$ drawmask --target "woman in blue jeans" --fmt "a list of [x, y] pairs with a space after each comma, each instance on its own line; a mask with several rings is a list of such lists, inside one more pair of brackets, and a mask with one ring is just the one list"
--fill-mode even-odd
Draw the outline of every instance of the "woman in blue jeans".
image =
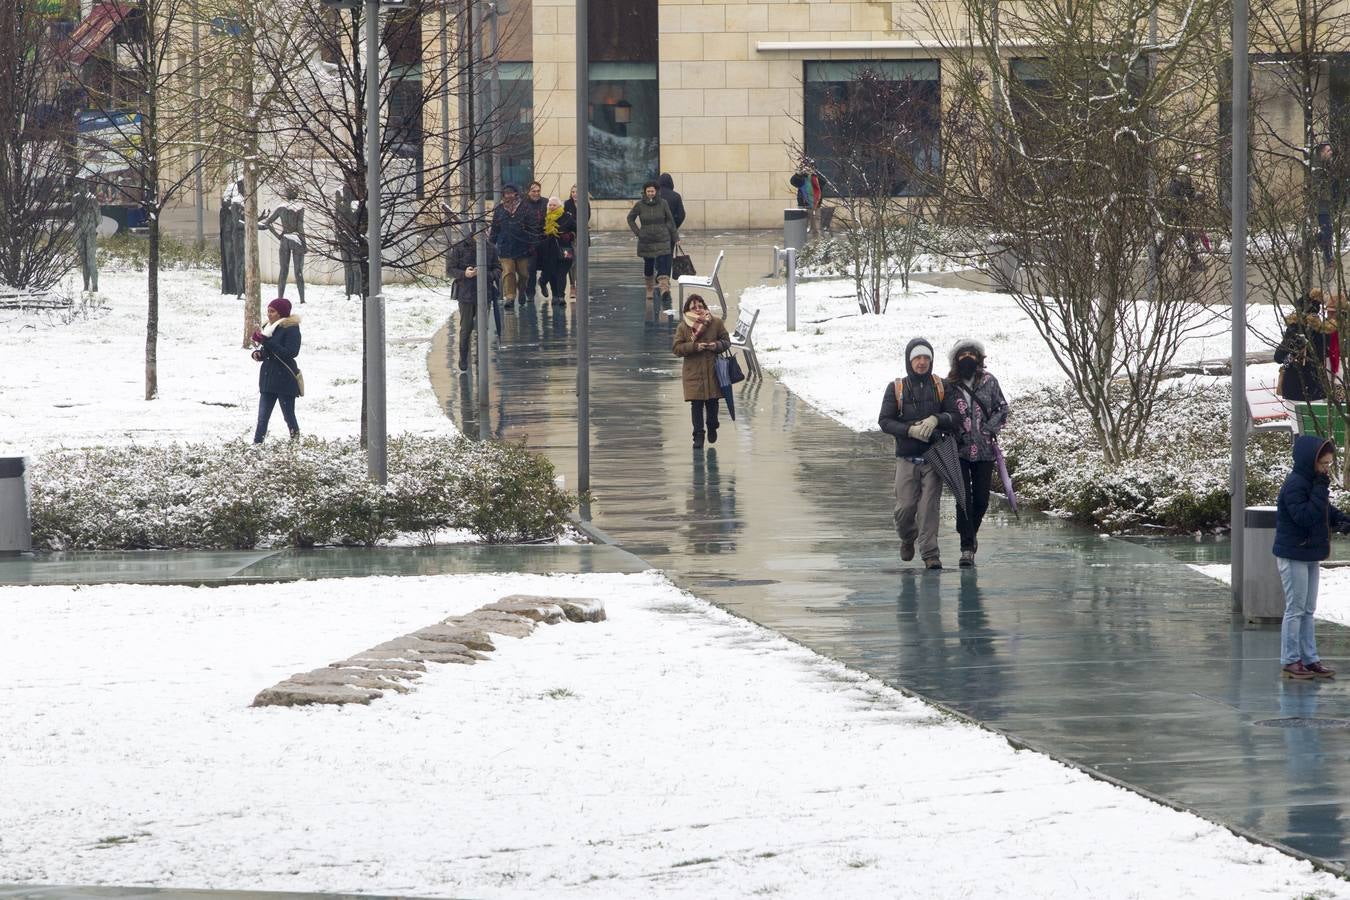
[[1316, 435], [1301, 435], [1295, 438], [1293, 449], [1294, 465], [1278, 495], [1276, 532], [1273, 550], [1281, 578], [1285, 601], [1285, 609], [1281, 631], [1281, 664], [1283, 677], [1298, 680], [1334, 677], [1336, 671], [1322, 664], [1315, 643], [1315, 613], [1321, 561], [1330, 555], [1330, 532], [1333, 528], [1342, 533], [1350, 529], [1350, 518], [1329, 503], [1330, 469], [1334, 460], [1335, 446], [1332, 441]]

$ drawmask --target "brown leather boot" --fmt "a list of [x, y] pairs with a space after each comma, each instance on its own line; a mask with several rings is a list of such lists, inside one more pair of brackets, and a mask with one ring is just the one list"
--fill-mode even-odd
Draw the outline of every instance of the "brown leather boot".
[[647, 300], [651, 300], [653, 298], [655, 282], [655, 278], [651, 276], [647, 276], [645, 279], [645, 296]]
[[658, 282], [662, 306], [663, 310], [670, 310], [672, 302], [670, 288], [670, 276], [663, 275], [658, 278]]

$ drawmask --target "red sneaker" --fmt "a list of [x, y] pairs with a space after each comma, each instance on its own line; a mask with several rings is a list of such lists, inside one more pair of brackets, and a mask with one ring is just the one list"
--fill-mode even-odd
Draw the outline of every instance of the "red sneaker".
[[1300, 662], [1295, 662], [1282, 667], [1282, 676], [1285, 678], [1299, 680], [1312, 680], [1317, 676]]
[[1319, 661], [1304, 665], [1305, 670], [1313, 673], [1315, 677], [1319, 678], [1330, 679], [1335, 677], [1335, 670], [1325, 666]]

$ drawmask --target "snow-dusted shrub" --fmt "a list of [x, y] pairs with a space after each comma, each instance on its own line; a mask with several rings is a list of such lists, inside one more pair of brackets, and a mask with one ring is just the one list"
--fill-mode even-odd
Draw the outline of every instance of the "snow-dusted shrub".
[[[1046, 388], [1018, 399], [1003, 441], [1020, 501], [1108, 531], [1126, 531], [1147, 527], [1195, 530], [1225, 527], [1229, 520], [1228, 468], [1229, 464], [1229, 390], [1224, 385], [1193, 388], [1184, 398], [1166, 405], [1151, 424], [1144, 454], [1120, 465], [1109, 465], [1084, 422], [1085, 414], [1066, 387]], [[1289, 437], [1282, 434], [1253, 434], [1247, 448], [1247, 503], [1273, 503], [1290, 465]]]
[[32, 470], [34, 544], [55, 550], [179, 548], [184, 549], [247, 549], [260, 546], [373, 545], [401, 533], [429, 535], [443, 528], [468, 528], [490, 543], [556, 539], [578, 497], [554, 485], [552, 464], [518, 444], [404, 436], [389, 440], [389, 483], [383, 488], [367, 480], [365, 455], [355, 440], [327, 441], [309, 438], [293, 443], [274, 442], [258, 447], [247, 443], [166, 445], [62, 451], [39, 457]]

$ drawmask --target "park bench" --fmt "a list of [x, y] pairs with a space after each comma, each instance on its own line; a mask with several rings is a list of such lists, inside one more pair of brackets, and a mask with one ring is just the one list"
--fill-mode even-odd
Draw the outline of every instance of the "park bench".
[[734, 331], [730, 337], [731, 349], [741, 349], [746, 365], [746, 374], [757, 376], [761, 374], [758, 364], [752, 337], [753, 331], [759, 315], [759, 310], [755, 310], [752, 315], [742, 310], [738, 312], [738, 320]]
[[726, 252], [722, 251], [718, 256], [710, 275], [705, 276], [695, 275], [687, 275], [679, 277], [678, 282], [679, 310], [683, 311], [686, 287], [697, 289], [709, 289], [715, 291], [721, 308], [721, 316], [724, 321], [727, 316], [727, 306], [719, 278], [719, 272]]
[[1249, 382], [1246, 387], [1246, 399], [1251, 432], [1287, 431], [1296, 435], [1300, 430], [1300, 423], [1293, 404], [1278, 395], [1274, 381], [1263, 380]]

